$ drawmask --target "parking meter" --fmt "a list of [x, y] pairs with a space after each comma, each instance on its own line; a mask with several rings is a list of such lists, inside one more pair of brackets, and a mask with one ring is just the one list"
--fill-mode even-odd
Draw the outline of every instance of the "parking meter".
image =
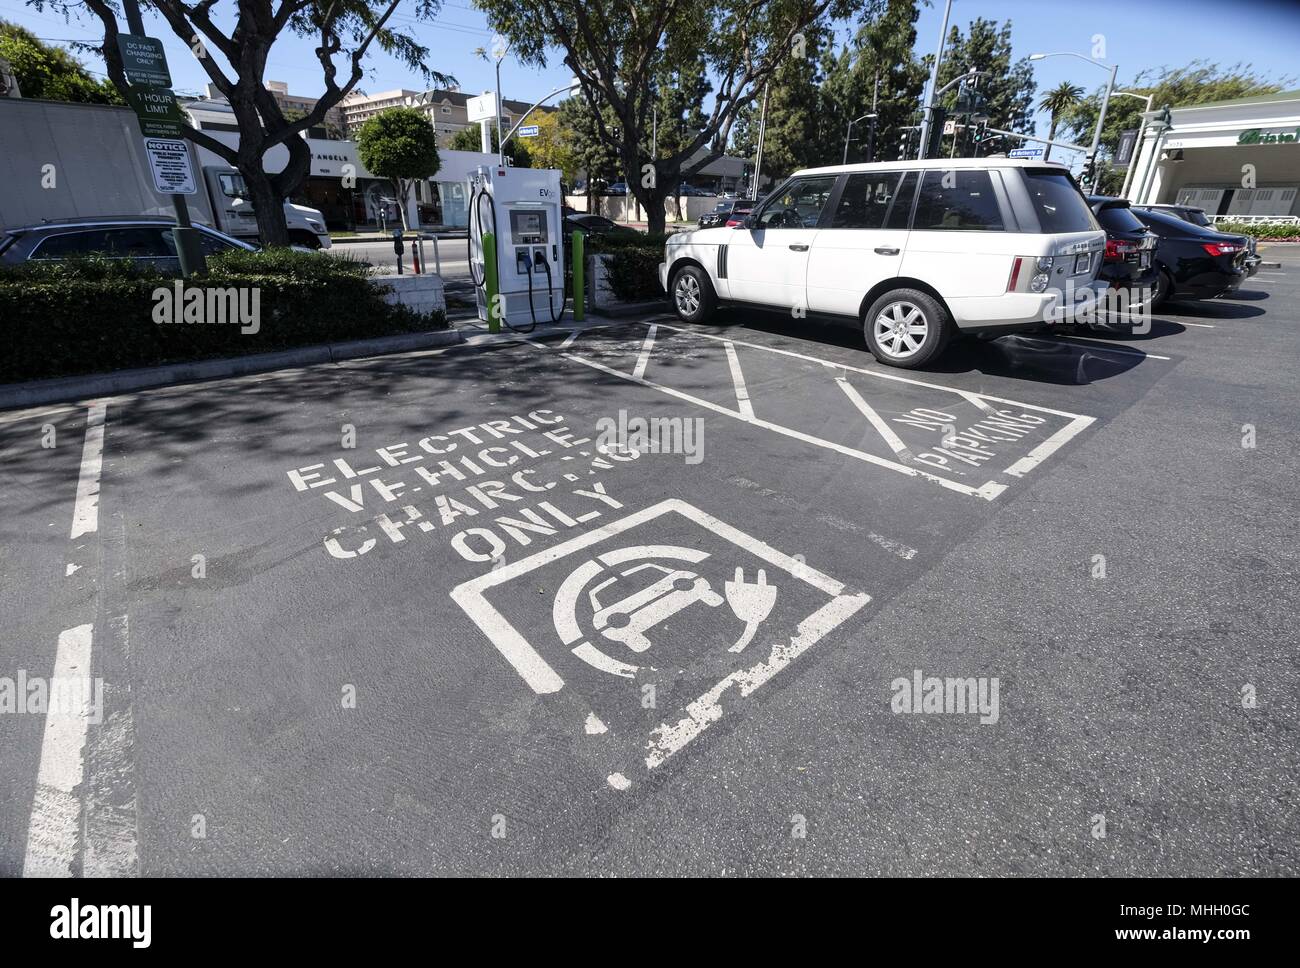
[[397, 268], [398, 274], [403, 274], [403, 261], [402, 256], [404, 252], [404, 244], [402, 236], [402, 232], [399, 228], [392, 231], [394, 252], [397, 256]]

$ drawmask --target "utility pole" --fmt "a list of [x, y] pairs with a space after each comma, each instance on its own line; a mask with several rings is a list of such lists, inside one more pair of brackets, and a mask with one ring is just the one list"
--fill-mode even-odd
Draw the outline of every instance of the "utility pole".
[[867, 163], [874, 163], [875, 142], [878, 113], [879, 71], [877, 70], [874, 75], [873, 98], [868, 139], [867, 158]]
[[768, 85], [765, 86], [760, 118], [760, 127], [757, 148], [755, 169], [753, 185], [751, 187], [751, 201], [756, 201], [761, 168], [765, 131], [766, 110], [768, 99]]
[[[194, 274], [206, 272], [206, 262], [197, 232], [193, 227], [189, 213], [187, 201], [183, 194], [170, 194], [177, 222], [172, 232], [182, 276], [187, 279]], [[123, 6], [127, 21], [129, 33], [135, 36], [144, 37], [145, 33], [138, 0], [123, 0]]]
[[930, 131], [933, 106], [937, 99], [936, 92], [952, 4], [952, 0], [946, 0], [945, 11], [937, 49], [928, 86], [929, 95], [924, 105], [921, 126], [918, 159], [925, 159]]

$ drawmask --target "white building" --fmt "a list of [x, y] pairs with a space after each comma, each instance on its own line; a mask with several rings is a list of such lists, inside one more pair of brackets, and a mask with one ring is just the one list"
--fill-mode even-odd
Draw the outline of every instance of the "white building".
[[1208, 215], [1254, 218], [1300, 216], [1297, 192], [1300, 187], [1300, 90], [1271, 95], [1171, 108], [1171, 126], [1149, 123], [1143, 135], [1127, 197], [1134, 202], [1191, 204], [1205, 209]]

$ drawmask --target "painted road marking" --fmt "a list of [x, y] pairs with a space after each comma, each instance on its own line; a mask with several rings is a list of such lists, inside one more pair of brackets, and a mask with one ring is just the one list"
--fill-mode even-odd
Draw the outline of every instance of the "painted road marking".
[[105, 402], [98, 402], [89, 407], [70, 538], [76, 539], [86, 534], [93, 533], [98, 530], [98, 501], [99, 495], [106, 406]]
[[51, 682], [59, 684], [64, 695], [75, 699], [72, 709], [51, 706], [47, 713], [37, 780], [37, 788], [31, 815], [23, 872], [24, 877], [72, 877], [80, 831], [81, 803], [76, 791], [83, 779], [84, 753], [91, 706], [91, 681], [90, 677], [93, 624], [85, 624], [60, 632]]
[[1217, 328], [1212, 324], [1197, 323], [1184, 320], [1174, 320], [1175, 323], [1179, 325], [1196, 327], [1201, 328]]
[[[690, 548], [667, 544], [619, 546], [615, 539], [639, 526], [673, 516], [702, 528], [715, 543], [763, 564], [783, 590], [767, 585], [771, 598], [752, 615], [732, 603], [737, 618], [746, 623], [745, 642], [767, 618], [777, 595], [796, 595], [798, 582], [818, 605], [797, 597], [790, 600], [802, 603], [782, 621], [794, 632], [783, 642], [779, 633], [765, 633], [771, 646], [765, 658], [730, 672], [683, 706], [679, 718], [666, 720], [649, 732], [642, 755], [647, 772], [662, 764], [724, 716], [724, 699], [747, 697], [871, 601], [869, 594], [850, 591], [841, 583], [684, 501], [669, 499], [460, 584], [449, 593], [535, 694], [546, 696], [562, 691], [567, 680], [487, 597], [496, 588], [572, 556], [582, 562], [559, 585], [552, 608], [555, 637], [542, 622], [534, 634], [561, 656], [572, 653], [589, 664], [597, 635], [582, 632], [575, 605], [589, 598], [596, 610], [590, 622], [605, 631], [599, 640], [612, 639], [641, 656], [652, 644], [643, 637], [656, 624], [692, 606], [706, 610], [725, 607], [706, 579], [675, 564], [683, 560], [697, 566], [711, 555], [694, 545], [707, 536], [697, 534]], [[668, 574], [656, 583], [622, 599], [607, 590], [622, 577], [645, 571]], [[607, 656], [595, 666], [617, 677], [634, 677], [642, 669]], [[606, 718], [589, 712], [583, 732], [590, 737], [606, 735]], [[626, 770], [609, 773], [610, 785], [619, 790], [631, 785]], [[748, 593], [766, 585], [762, 568]], [[504, 607], [519, 608], [519, 597], [506, 597]], [[652, 563], [661, 558], [675, 562], [672, 569]], [[587, 656], [570, 647], [581, 638]], [[667, 520], [668, 529], [679, 528], [682, 521]], [[586, 552], [604, 541], [608, 550]], [[736, 584], [745, 580], [737, 564]]]
[[633, 374], [637, 379], [643, 378], [654, 343], [657, 326], [651, 325], [648, 330], [635, 365]]
[[836, 377], [836, 382], [854, 405], [868, 420], [895, 453], [905, 460], [911, 461], [914, 457], [904, 442], [878, 413], [844, 377]]
[[747, 418], [753, 418], [755, 414], [733, 342], [725, 339], [724, 346], [738, 405], [738, 412]]
[[[1036, 466], [1095, 421], [1093, 417], [941, 385], [895, 374], [872, 370], [793, 351], [701, 333], [664, 323], [651, 324], [640, 321], [639, 325], [649, 325], [731, 345], [740, 346], [815, 363], [842, 373], [850, 371], [872, 377], [943, 392], [961, 397], [990, 415], [997, 413], [994, 403], [1064, 418], [1068, 423], [1030, 453], [1035, 459], [1028, 465], [1023, 458], [1010, 466], [1017, 471], [1010, 476], [1019, 477], [1029, 468]], [[907, 464], [885, 458], [728, 408], [696, 396], [614, 368], [574, 353], [561, 353], [568, 359], [756, 426], [895, 471], [934, 482], [947, 489], [992, 500], [1006, 490], [1006, 484], [993, 480], [976, 487]]]

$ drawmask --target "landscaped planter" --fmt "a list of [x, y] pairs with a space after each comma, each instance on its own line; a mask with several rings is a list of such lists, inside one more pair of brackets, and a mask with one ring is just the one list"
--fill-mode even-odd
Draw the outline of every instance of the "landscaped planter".
[[609, 253], [596, 253], [588, 256], [586, 260], [586, 304], [589, 311], [604, 315], [628, 315], [662, 308], [665, 300], [662, 294], [655, 298], [627, 300], [618, 297], [610, 283], [610, 262], [616, 255]]
[[444, 284], [442, 278], [435, 273], [389, 275], [370, 278], [371, 282], [382, 290], [382, 299], [392, 305], [403, 305], [418, 313], [445, 312], [446, 306]]

